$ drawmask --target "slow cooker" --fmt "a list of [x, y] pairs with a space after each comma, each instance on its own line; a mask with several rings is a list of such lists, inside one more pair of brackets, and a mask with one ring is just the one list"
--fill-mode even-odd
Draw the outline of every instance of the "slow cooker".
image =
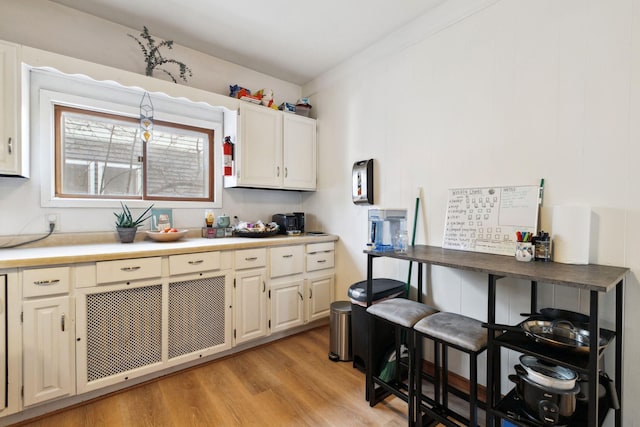
[[576, 406], [576, 398], [580, 390], [580, 386], [577, 382], [578, 376], [576, 372], [563, 367], [549, 364], [541, 361], [531, 356], [521, 356], [520, 360], [522, 364], [514, 367], [517, 375], [510, 375], [509, 379], [516, 384], [516, 394], [524, 403], [524, 411], [526, 415], [546, 426], [554, 426], [567, 424], [575, 412]]

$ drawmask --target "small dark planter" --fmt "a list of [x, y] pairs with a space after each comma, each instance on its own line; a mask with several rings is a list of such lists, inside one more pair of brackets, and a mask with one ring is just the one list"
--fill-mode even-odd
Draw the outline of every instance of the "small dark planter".
[[137, 229], [136, 227], [130, 228], [128, 228], [116, 227], [118, 234], [121, 243], [132, 243], [134, 240], [136, 235]]

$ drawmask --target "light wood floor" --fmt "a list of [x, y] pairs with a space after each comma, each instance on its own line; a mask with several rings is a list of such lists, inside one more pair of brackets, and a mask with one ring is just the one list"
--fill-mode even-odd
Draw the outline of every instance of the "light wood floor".
[[93, 427], [144, 426], [279, 426], [407, 426], [406, 403], [393, 397], [371, 409], [364, 398], [365, 376], [348, 362], [333, 362], [328, 360], [329, 328], [324, 326], [235, 355], [156, 380], [110, 396], [21, 425], [31, 427], [89, 426]]

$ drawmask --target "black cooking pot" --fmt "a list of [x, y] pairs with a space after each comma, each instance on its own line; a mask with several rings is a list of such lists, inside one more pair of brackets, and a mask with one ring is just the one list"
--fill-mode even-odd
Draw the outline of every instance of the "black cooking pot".
[[561, 390], [543, 386], [535, 382], [528, 377], [527, 372], [521, 365], [516, 365], [515, 368], [517, 375], [509, 375], [509, 379], [516, 384], [516, 392], [518, 396], [525, 404], [525, 413], [532, 418], [540, 422], [546, 426], [554, 426], [567, 423], [574, 413], [576, 408], [576, 397], [580, 390], [578, 383], [571, 390]]

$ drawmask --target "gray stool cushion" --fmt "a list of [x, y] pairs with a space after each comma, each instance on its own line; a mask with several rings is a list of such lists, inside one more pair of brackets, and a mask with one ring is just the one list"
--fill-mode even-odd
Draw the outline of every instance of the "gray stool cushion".
[[367, 308], [367, 312], [373, 315], [404, 327], [410, 328], [421, 319], [437, 312], [437, 310], [424, 304], [414, 301], [401, 298], [394, 298], [382, 301]]
[[487, 330], [482, 327], [482, 322], [472, 318], [455, 313], [443, 312], [439, 312], [421, 320], [414, 325], [414, 329], [419, 332], [428, 335], [444, 342], [453, 344], [465, 349], [476, 352], [484, 348], [487, 343]]

